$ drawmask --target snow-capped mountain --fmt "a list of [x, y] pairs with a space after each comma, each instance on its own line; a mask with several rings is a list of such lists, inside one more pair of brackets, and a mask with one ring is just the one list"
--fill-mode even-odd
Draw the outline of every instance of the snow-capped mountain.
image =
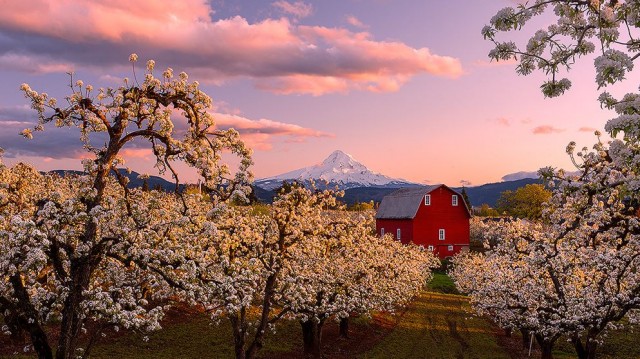
[[337, 185], [340, 189], [346, 189], [358, 187], [388, 187], [388, 188], [409, 186], [417, 184], [400, 179], [396, 179], [377, 173], [371, 171], [365, 166], [357, 161], [350, 155], [338, 150], [336, 150], [321, 163], [313, 166], [303, 168], [272, 177], [256, 180], [255, 185], [264, 189], [272, 190], [281, 186], [283, 181], [288, 180], [295, 180], [303, 182], [314, 181], [318, 184], [326, 183], [331, 186]]

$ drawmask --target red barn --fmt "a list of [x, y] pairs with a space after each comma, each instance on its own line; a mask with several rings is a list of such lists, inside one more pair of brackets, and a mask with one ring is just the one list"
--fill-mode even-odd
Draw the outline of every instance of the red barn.
[[412, 242], [430, 249], [441, 259], [452, 256], [462, 251], [468, 250], [470, 234], [469, 229], [470, 211], [461, 195], [445, 185], [433, 185], [425, 187], [399, 189], [384, 197], [378, 209], [376, 216], [376, 231], [379, 236], [389, 232], [396, 239], [406, 243]]

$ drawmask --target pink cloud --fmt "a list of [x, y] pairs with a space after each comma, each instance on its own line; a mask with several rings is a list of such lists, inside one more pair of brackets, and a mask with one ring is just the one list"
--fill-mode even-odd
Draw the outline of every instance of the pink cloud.
[[302, 18], [307, 17], [311, 15], [313, 11], [313, 7], [309, 4], [307, 4], [301, 1], [291, 2], [280, 0], [272, 3], [272, 7], [273, 6], [288, 14], [290, 14], [298, 18]]
[[[0, 16], [0, 30], [5, 29], [6, 33], [24, 37], [20, 61], [9, 60], [18, 56], [10, 50], [0, 54], [0, 66], [4, 56], [11, 63], [33, 63], [27, 67], [21, 65], [20, 70], [67, 72], [69, 66], [83, 66], [103, 70], [109, 66], [126, 66], [129, 52], [135, 48], [143, 61], [150, 55], [161, 63], [168, 63], [175, 67], [182, 67], [202, 81], [217, 84], [232, 78], [251, 78], [259, 88], [278, 93], [303, 93], [317, 95], [355, 90], [384, 92], [396, 90], [414, 76], [425, 74], [454, 78], [464, 74], [458, 58], [433, 54], [427, 47], [415, 48], [400, 42], [375, 40], [369, 32], [354, 32], [347, 29], [297, 25], [286, 18], [268, 19], [252, 23], [239, 16], [222, 19], [212, 19], [213, 12], [205, 0], [188, 0], [176, 2], [136, 1], [115, 0], [106, 4], [81, 0], [40, 0], [40, 5], [18, 1], [6, 2]], [[274, 6], [304, 15], [305, 3], [277, 1]], [[37, 45], [42, 41], [28, 41], [30, 36], [49, 39], [51, 46], [45, 48]], [[36, 64], [46, 64], [45, 68], [39, 69]]]
[[546, 134], [559, 133], [564, 131], [564, 129], [555, 128], [555, 127], [548, 125], [544, 125], [533, 128], [533, 132], [535, 134]]
[[10, 53], [7, 53], [0, 55], [0, 68], [25, 72], [35, 74], [39, 74], [61, 72], [72, 72], [74, 67], [70, 62], [63, 61], [59, 62], [46, 57], [41, 57], [21, 55]]
[[125, 159], [128, 158], [143, 158], [141, 159], [151, 158], [151, 156], [153, 156], [152, 150], [149, 148], [124, 148], [120, 151], [120, 155], [122, 155]]
[[252, 120], [236, 115], [220, 113], [215, 113], [214, 116], [218, 128], [223, 129], [228, 129], [232, 128], [239, 132], [242, 140], [253, 148], [263, 150], [268, 150], [272, 148], [272, 144], [276, 136], [281, 136], [285, 137], [287, 142], [302, 142], [309, 138], [334, 137], [332, 134], [312, 129], [293, 124], [284, 123], [266, 119]]
[[350, 89], [350, 85], [347, 79], [337, 77], [325, 76], [324, 77], [305, 75], [292, 75], [259, 80], [256, 83], [257, 88], [280, 94], [292, 94], [299, 93], [310, 94], [316, 96], [322, 95], [326, 93], [333, 93], [338, 92], [345, 93]]
[[591, 127], [580, 127], [578, 131], [580, 132], [584, 132], [593, 133], [598, 129]]
[[493, 120], [499, 125], [507, 127], [510, 126], [510, 120], [504, 117], [500, 117]]
[[369, 27], [363, 23], [356, 17], [352, 15], [350, 15], [346, 17], [346, 19], [347, 23], [355, 27], [363, 29], [365, 29]]

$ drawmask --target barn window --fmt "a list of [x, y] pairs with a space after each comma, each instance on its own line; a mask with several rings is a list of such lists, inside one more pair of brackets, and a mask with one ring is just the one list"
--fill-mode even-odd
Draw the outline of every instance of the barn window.
[[383, 237], [385, 233], [385, 229], [383, 228], [381, 228], [380, 231], [380, 236]]
[[454, 247], [453, 245], [449, 245], [448, 247], [448, 251], [453, 251]]
[[428, 206], [429, 204], [430, 206], [430, 194], [426, 194], [428, 195], [425, 195], [424, 202], [424, 204]]
[[458, 196], [454, 194], [453, 196], [452, 194], [452, 206], [458, 206]]
[[439, 229], [439, 240], [445, 240], [445, 229]]
[[434, 250], [434, 246], [433, 245], [429, 245], [428, 248], [429, 251], [433, 251]]
[[400, 240], [401, 238], [401, 229], [397, 229], [396, 238], [396, 239]]

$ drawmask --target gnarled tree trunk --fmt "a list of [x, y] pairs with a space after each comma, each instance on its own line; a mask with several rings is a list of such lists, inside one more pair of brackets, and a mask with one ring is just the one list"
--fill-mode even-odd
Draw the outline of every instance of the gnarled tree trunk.
[[303, 346], [305, 357], [316, 358], [321, 358], [321, 347], [322, 329], [324, 322], [324, 320], [317, 321], [312, 319], [304, 322], [300, 322], [302, 330], [303, 336]]
[[230, 319], [232, 325], [232, 329], [234, 338], [234, 350], [236, 359], [246, 359], [247, 355], [245, 346], [246, 342], [246, 332], [245, 315], [246, 311], [244, 307], [240, 311], [239, 315], [230, 315], [229, 319]]
[[339, 328], [339, 337], [344, 338], [348, 338], [349, 326], [349, 317], [345, 317], [340, 319]]
[[579, 359], [596, 359], [597, 343], [588, 336], [584, 344], [580, 338], [574, 338], [571, 343], [573, 344]]
[[539, 335], [535, 335], [537, 343], [538, 342], [541, 352], [541, 359], [553, 359], [553, 355], [552, 353], [553, 347], [557, 338], [553, 339], [545, 338]]

